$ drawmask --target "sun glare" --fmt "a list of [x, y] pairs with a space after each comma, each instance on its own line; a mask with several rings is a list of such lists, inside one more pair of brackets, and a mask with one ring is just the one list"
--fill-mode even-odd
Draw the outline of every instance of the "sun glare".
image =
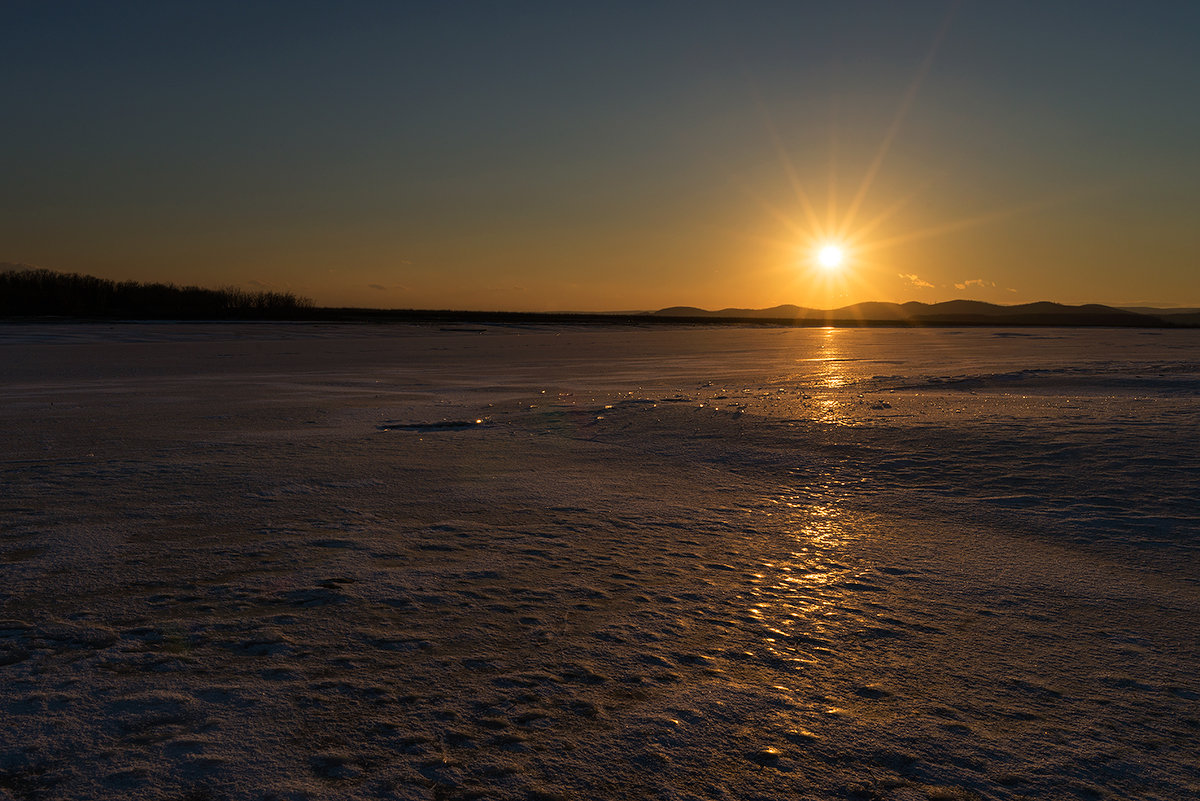
[[844, 259], [844, 254], [842, 249], [835, 245], [826, 245], [817, 252], [817, 259], [821, 266], [827, 269], [834, 269], [840, 266]]
[[[792, 159], [793, 142], [776, 125], [768, 110], [760, 101], [759, 108], [767, 133], [779, 159], [783, 177], [792, 187], [795, 203], [784, 206], [760, 196], [748, 187], [742, 188], [779, 222], [781, 235], [767, 239], [777, 254], [777, 269], [806, 294], [806, 305], [841, 303], [887, 292], [888, 286], [875, 286], [872, 281], [882, 277], [894, 284], [896, 277], [905, 278], [907, 274], [879, 259], [877, 252], [900, 244], [983, 222], [987, 219], [978, 217], [931, 227], [895, 232], [896, 217], [933, 182], [931, 178], [892, 202], [879, 207], [867, 201], [900, 130], [927, 75], [953, 15], [948, 12], [916, 74], [905, 91], [875, 153], [864, 165], [858, 188], [849, 193], [840, 192], [838, 165], [839, 139], [836, 115], [830, 126], [827, 202], [822, 209], [807, 180], [802, 178]], [[912, 275], [912, 285], [934, 287]]]

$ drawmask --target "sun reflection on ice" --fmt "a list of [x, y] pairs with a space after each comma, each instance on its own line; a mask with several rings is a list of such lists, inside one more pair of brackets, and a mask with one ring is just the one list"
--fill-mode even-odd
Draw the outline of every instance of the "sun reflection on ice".
[[843, 409], [847, 404], [838, 391], [843, 390], [851, 384], [853, 379], [847, 367], [848, 358], [840, 340], [845, 337], [846, 330], [830, 327], [821, 330], [821, 337], [818, 343], [818, 355], [803, 360], [817, 366], [817, 374], [808, 376], [810, 381], [815, 381], [815, 389], [828, 391], [814, 399], [818, 409], [817, 420], [828, 423], [850, 423], [852, 418]]
[[763, 647], [774, 659], [798, 668], [816, 663], [834, 655], [834, 640], [846, 627], [845, 614], [851, 591], [844, 586], [860, 578], [858, 571], [844, 563], [843, 558], [855, 535], [847, 524], [843, 510], [832, 504], [779, 499], [779, 503], [789, 510], [797, 522], [791, 549], [774, 560], [762, 563], [763, 571], [755, 574], [748, 613], [763, 626]]
[[839, 345], [839, 337], [842, 329], [828, 327], [823, 330], [823, 336], [820, 343], [821, 353], [819, 361], [822, 371], [821, 381], [823, 386], [833, 389], [840, 388], [846, 385], [848, 381], [848, 376], [845, 367], [845, 358], [843, 349]]

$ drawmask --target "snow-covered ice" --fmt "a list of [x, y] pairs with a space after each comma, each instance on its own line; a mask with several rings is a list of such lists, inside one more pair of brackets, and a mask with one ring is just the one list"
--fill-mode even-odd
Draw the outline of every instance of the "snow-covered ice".
[[421, 327], [284, 324], [0, 326], [0, 799], [846, 799], [1195, 798], [1200, 788], [1200, 331], [1073, 329], [886, 329]]

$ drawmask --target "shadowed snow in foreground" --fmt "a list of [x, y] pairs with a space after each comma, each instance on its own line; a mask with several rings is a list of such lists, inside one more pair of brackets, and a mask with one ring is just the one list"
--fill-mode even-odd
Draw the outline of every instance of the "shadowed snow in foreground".
[[0, 545], [0, 799], [211, 799], [474, 798], [851, 799], [1186, 798], [1200, 793], [1197, 546], [1200, 487], [1200, 336], [1197, 332], [920, 330], [487, 329], [484, 334], [389, 326], [78, 326], [13, 326], [0, 341], [3, 494]]

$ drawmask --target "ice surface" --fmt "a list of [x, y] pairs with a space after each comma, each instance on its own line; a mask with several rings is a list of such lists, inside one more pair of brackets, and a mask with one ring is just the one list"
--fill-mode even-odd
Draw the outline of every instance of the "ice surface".
[[611, 328], [442, 330], [414, 326], [264, 325], [19, 325], [0, 327], [0, 799], [664, 798], [741, 799], [1191, 798], [1200, 794], [1200, 558], [1200, 331]]

